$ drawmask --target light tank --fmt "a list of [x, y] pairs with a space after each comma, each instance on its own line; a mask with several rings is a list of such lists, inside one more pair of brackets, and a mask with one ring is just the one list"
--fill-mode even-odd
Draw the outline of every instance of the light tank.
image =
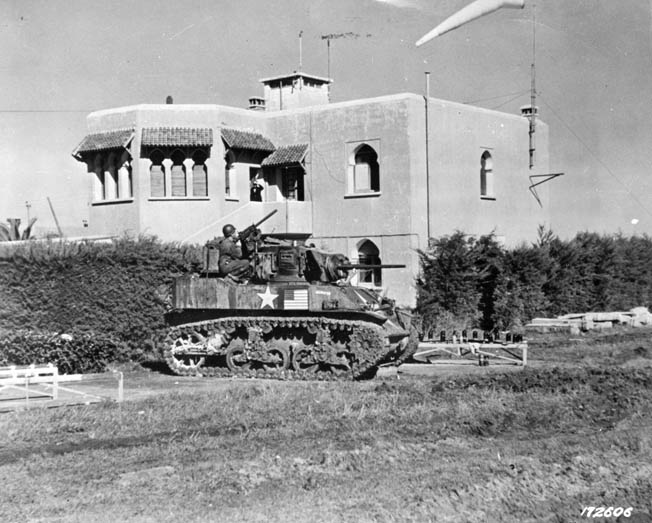
[[251, 260], [252, 273], [247, 280], [239, 281], [218, 272], [219, 240], [209, 241], [204, 249], [204, 267], [202, 273], [185, 275], [175, 280], [172, 293], [173, 309], [165, 316], [169, 327], [164, 351], [166, 361], [172, 372], [181, 375], [264, 377], [282, 379], [356, 379], [372, 377], [380, 364], [399, 358], [416, 338], [409, 312], [395, 307], [393, 302], [372, 289], [351, 285], [351, 271], [405, 267], [401, 265], [376, 265], [352, 264], [344, 255], [329, 253], [309, 245], [296, 245], [292, 242], [262, 236], [257, 226], [271, 216], [273, 212], [238, 235], [243, 248], [243, 256]]

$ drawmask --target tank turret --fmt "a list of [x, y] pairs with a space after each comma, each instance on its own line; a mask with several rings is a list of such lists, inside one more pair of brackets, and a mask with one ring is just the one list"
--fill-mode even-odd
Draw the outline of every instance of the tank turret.
[[405, 265], [353, 264], [345, 255], [325, 251], [312, 246], [262, 235], [258, 226], [276, 211], [239, 233], [243, 257], [249, 260], [251, 269], [249, 276], [238, 281], [220, 274], [218, 265], [220, 240], [209, 241], [205, 250], [205, 267], [201, 273], [186, 275], [176, 279], [173, 289], [173, 310], [165, 316], [170, 328], [165, 347], [166, 361], [173, 372], [183, 375], [247, 376], [289, 379], [324, 379], [361, 378], [373, 375], [379, 365], [399, 356], [415, 337], [409, 312], [396, 308], [393, 301], [379, 294], [376, 290], [351, 284], [354, 271], [379, 268], [398, 269]]

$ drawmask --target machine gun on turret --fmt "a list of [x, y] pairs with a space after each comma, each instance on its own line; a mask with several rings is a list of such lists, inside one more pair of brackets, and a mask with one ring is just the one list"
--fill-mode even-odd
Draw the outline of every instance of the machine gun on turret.
[[260, 231], [258, 227], [279, 211], [275, 209], [257, 222], [249, 226], [242, 231], [238, 235], [238, 239], [242, 242], [246, 241], [252, 237], [260, 237]]
[[[236, 235], [241, 242], [243, 258], [251, 258], [262, 241], [262, 236], [258, 227], [276, 213], [279, 211], [273, 210], [259, 221], [249, 226]], [[204, 268], [202, 272], [207, 275], [215, 275], [219, 274], [220, 245], [224, 238], [216, 238], [207, 242], [204, 248]]]
[[262, 238], [261, 231], [257, 228], [279, 211], [275, 209], [257, 222], [249, 226], [239, 233], [238, 234], [238, 238], [241, 242], [244, 258], [249, 258], [255, 251], [257, 247], [261, 244]]

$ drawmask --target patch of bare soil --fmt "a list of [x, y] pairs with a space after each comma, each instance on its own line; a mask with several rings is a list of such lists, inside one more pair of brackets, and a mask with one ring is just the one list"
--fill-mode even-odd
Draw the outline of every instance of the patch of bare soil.
[[543, 356], [533, 365], [516, 371], [476, 367], [427, 376], [402, 376], [358, 382], [292, 382], [244, 379], [183, 378], [137, 368], [124, 368], [125, 403], [14, 413], [0, 416], [0, 475], [11, 479], [0, 490], [0, 506], [7, 521], [186, 522], [226, 521], [341, 522], [552, 522], [581, 521], [584, 506], [634, 507], [630, 518], [611, 518], [604, 521], [650, 521], [652, 504], [652, 366], [637, 363], [650, 361], [649, 343], [640, 334], [617, 342], [611, 337], [537, 349]]

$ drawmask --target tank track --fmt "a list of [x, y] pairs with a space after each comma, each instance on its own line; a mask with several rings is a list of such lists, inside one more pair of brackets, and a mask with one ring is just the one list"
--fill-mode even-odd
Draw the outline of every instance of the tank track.
[[[366, 321], [335, 319], [320, 317], [248, 317], [234, 316], [183, 324], [170, 328], [165, 343], [164, 357], [170, 370], [180, 376], [240, 377], [291, 380], [345, 380], [360, 379], [373, 376], [377, 367], [389, 352], [381, 326]], [[256, 355], [264, 362], [256, 368], [238, 367], [233, 363], [239, 361], [258, 363]], [[247, 355], [253, 355], [255, 359], [249, 360]], [[230, 368], [227, 361], [230, 356], [231, 360]]]

